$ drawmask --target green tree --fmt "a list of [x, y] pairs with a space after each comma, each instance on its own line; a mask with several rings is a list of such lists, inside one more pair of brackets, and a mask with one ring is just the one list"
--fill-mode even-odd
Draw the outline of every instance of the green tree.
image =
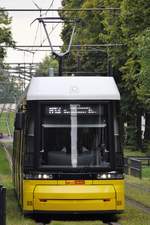
[[145, 64], [147, 60], [146, 57], [143, 57], [143, 54], [147, 55], [146, 51], [143, 51], [142, 45], [142, 41], [145, 31], [149, 28], [150, 24], [149, 20], [150, 12], [149, 8], [150, 4], [148, 0], [136, 1], [137, 0], [129, 1], [125, 0], [122, 1], [121, 10], [122, 14], [121, 15], [121, 25], [123, 33], [123, 36], [126, 42], [128, 48], [127, 55], [128, 56], [125, 64], [123, 67], [123, 78], [130, 93], [131, 98], [135, 100], [135, 104], [132, 105], [132, 108], [135, 108], [134, 118], [136, 118], [136, 142], [138, 147], [141, 148], [141, 115], [147, 111], [147, 107], [145, 104], [146, 98], [142, 100], [140, 92], [144, 93], [146, 90], [146, 84], [148, 80], [148, 76], [144, 80], [145, 68]]
[[146, 121], [145, 128], [145, 133], [144, 137], [145, 139], [145, 143], [148, 143], [150, 140], [150, 91], [149, 87], [150, 81], [150, 30], [148, 29], [145, 30], [145, 31], [138, 36], [137, 41], [138, 47], [136, 48], [136, 52], [139, 58], [140, 68], [141, 66], [139, 74], [137, 74], [139, 86], [138, 84], [137, 88], [138, 98], [143, 102], [145, 111], [145, 117]]
[[36, 72], [36, 76], [48, 76], [49, 72], [49, 69], [52, 68], [56, 71], [58, 68], [58, 64], [57, 60], [54, 59], [50, 56], [46, 56], [40, 64]]
[[136, 38], [137, 44], [136, 53], [139, 59], [140, 69], [140, 71], [138, 75], [138, 80], [139, 84], [137, 87], [137, 91], [139, 99], [140, 99], [145, 103], [148, 108], [150, 108], [150, 91], [149, 87], [150, 81], [150, 29], [146, 29]]
[[[1, 47], [4, 45], [5, 46], [14, 46], [15, 43], [14, 42], [12, 38], [11, 27], [10, 28], [11, 22], [11, 18], [9, 17], [7, 12], [1, 10], [1, 7], [0, 9], [0, 102], [13, 102], [14, 100], [12, 96], [12, 92], [10, 95], [10, 89], [12, 89], [12, 85], [10, 80], [9, 80], [8, 76], [5, 76], [4, 68], [5, 70], [4, 59], [5, 57], [7, 52], [5, 47]], [[8, 99], [8, 91], [9, 93], [9, 97], [12, 99]]]
[[[141, 116], [146, 110], [144, 102], [141, 97], [140, 92], [144, 93], [141, 87], [146, 88], [143, 84], [142, 67], [142, 62], [141, 57], [137, 51], [138, 48], [141, 49], [140, 41], [142, 33], [148, 28], [150, 24], [149, 19], [150, 14], [149, 5], [149, 1], [147, 0], [135, 1], [137, 0], [104, 0], [104, 7], [118, 7], [121, 9], [111, 13], [106, 10], [103, 12], [104, 18], [104, 26], [106, 31], [102, 37], [109, 42], [113, 42], [115, 41], [124, 45], [114, 49], [109, 49], [109, 53], [115, 70], [118, 75], [117, 78], [120, 88], [122, 96], [122, 110], [124, 117], [128, 124], [133, 130], [132, 135], [135, 142], [132, 142], [139, 148], [141, 148]], [[145, 64], [146, 57], [143, 61], [144, 65]]]
[[6, 12], [0, 10], [0, 65], [4, 64], [3, 63], [4, 58], [6, 55], [6, 48], [2, 47], [2, 45], [11, 46], [15, 45], [14, 44], [14, 42], [12, 38], [11, 28], [10, 27], [11, 23], [11, 19]]
[[[85, 72], [89, 71], [92, 72], [99, 72], [103, 74], [104, 72], [106, 75], [107, 59], [107, 50], [101, 47], [101, 49], [97, 49], [96, 47], [90, 48], [80, 47], [84, 45], [97, 44], [102, 44], [103, 42], [99, 38], [99, 34], [103, 32], [103, 28], [101, 12], [92, 11], [86, 12], [80, 11], [82, 12], [69, 12], [61, 13], [62, 18], [76, 19], [77, 17], [78, 21], [76, 27], [76, 33], [73, 40], [73, 44], [80, 46], [78, 47], [73, 49], [67, 60], [67, 63], [65, 60], [65, 65], [68, 69], [72, 71]], [[86, 1], [79, 1], [71, 0], [73, 1], [65, 0], [63, 2], [63, 7], [68, 9], [69, 8], [82, 8], [80, 9], [89, 8], [93, 8], [98, 7], [98, 5], [102, 4], [103, 1], [93, 0], [95, 1], [84, 0]], [[62, 33], [62, 38], [65, 46], [69, 43], [69, 39], [71, 34], [72, 26], [73, 25], [66, 22], [65, 21], [64, 27]]]
[[[113, 66], [114, 75], [120, 89], [122, 98], [121, 104], [122, 108], [122, 115], [130, 130], [128, 137], [133, 137], [128, 139], [128, 143], [133, 144], [138, 148], [142, 148], [141, 131], [141, 115], [147, 114], [149, 107], [149, 76], [149, 34], [148, 30], [150, 26], [150, 11], [149, 9], [150, 5], [149, 0], [143, 0], [139, 1], [135, 0], [86, 0], [82, 1], [68, 0], [63, 0], [63, 8], [92, 8], [92, 7], [117, 8], [118, 9], [108, 10], [104, 9], [103, 11], [95, 12], [94, 11], [88, 12], [81, 12], [72, 14], [71, 12], [66, 12], [62, 15], [70, 18], [77, 17], [80, 21], [74, 41], [74, 44], [100, 44], [105, 43], [110, 44], [120, 44], [115, 47], [110, 47], [106, 49], [110, 60]], [[74, 66], [79, 60], [83, 70], [100, 71], [105, 71], [107, 65], [103, 56], [94, 52], [87, 52], [79, 53], [80, 55], [77, 62], [78, 54], [75, 51], [69, 59], [68, 67], [72, 67], [74, 70]], [[66, 23], [65, 24], [62, 34], [62, 38], [65, 45], [68, 41], [71, 25]], [[145, 123], [150, 124], [147, 118]]]

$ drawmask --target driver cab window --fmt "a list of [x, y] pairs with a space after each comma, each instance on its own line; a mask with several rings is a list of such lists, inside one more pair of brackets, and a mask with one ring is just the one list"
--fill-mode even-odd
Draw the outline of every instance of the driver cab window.
[[107, 104], [56, 104], [54, 105], [43, 105], [42, 112], [42, 124], [41, 128], [42, 132], [42, 136], [41, 163], [42, 165], [70, 167], [83, 167], [87, 166], [94, 167], [109, 167], [109, 159], [108, 136], [108, 123], [107, 119], [108, 115], [108, 109]]

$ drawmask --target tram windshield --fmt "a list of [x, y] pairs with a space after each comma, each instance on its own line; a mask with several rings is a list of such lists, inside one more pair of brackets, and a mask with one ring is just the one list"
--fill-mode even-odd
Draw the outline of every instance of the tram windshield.
[[108, 119], [108, 104], [101, 104], [95, 103], [93, 104], [56, 104], [42, 105], [42, 122], [41, 126], [42, 134], [42, 144], [40, 152], [40, 162], [41, 166], [58, 167], [70, 167], [74, 168], [79, 167], [108, 167], [110, 163], [109, 164], [109, 160]]

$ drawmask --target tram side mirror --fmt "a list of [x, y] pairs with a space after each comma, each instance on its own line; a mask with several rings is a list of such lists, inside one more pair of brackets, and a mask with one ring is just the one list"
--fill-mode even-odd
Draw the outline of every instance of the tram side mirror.
[[22, 130], [24, 128], [25, 122], [25, 113], [23, 112], [18, 112], [16, 113], [15, 124], [15, 129], [18, 130]]

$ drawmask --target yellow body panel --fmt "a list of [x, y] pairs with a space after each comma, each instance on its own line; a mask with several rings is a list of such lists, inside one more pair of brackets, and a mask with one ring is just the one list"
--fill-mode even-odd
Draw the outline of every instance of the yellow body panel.
[[44, 211], [65, 211], [74, 211], [78, 212], [85, 211], [95, 211], [112, 210], [116, 210], [115, 207], [115, 199], [111, 199], [109, 202], [105, 202], [102, 200], [50, 200], [43, 203], [44, 202], [40, 202], [37, 198], [35, 201], [35, 210]]
[[57, 185], [52, 185], [54, 186], [46, 185], [37, 185], [34, 191], [34, 199], [49, 199], [47, 200], [57, 199], [61, 200], [62, 199], [70, 199], [74, 200], [79, 199], [107, 199], [109, 193], [109, 198], [115, 198], [115, 191], [112, 185], [69, 185], [63, 185], [65, 186]]
[[48, 212], [56, 211], [105, 211], [110, 210], [115, 211], [120, 210], [124, 210], [124, 180], [119, 180], [87, 180], [84, 185], [70, 185], [70, 183], [63, 180], [58, 180], [60, 181], [54, 180], [50, 181], [46, 180], [23, 180], [23, 211], [50, 211]]

